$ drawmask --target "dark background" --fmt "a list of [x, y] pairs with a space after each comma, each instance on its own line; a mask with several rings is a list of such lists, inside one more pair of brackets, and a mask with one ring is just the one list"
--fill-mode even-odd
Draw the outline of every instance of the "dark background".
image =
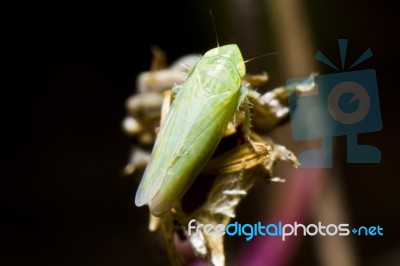
[[[162, 265], [166, 262], [158, 237], [147, 231], [147, 209], [134, 207], [133, 200], [139, 179], [121, 177], [120, 172], [128, 159], [130, 140], [121, 132], [121, 121], [125, 115], [124, 100], [135, 91], [135, 76], [149, 68], [151, 59], [150, 46], [156, 44], [167, 53], [169, 62], [187, 53], [203, 53], [216, 45], [214, 31], [208, 11], [213, 10], [220, 43], [237, 42], [230, 18], [225, 10], [227, 3], [172, 1], [156, 3], [145, 0], [138, 5], [101, 4], [86, 5], [69, 3], [52, 5], [31, 4], [4, 8], [6, 18], [2, 26], [3, 83], [0, 90], [1, 153], [0, 170], [0, 244], [0, 265], [145, 265]], [[349, 38], [349, 60], [352, 61], [367, 48], [371, 48], [375, 56], [362, 66], [376, 69], [378, 82], [384, 131], [367, 135], [365, 139], [382, 150], [382, 164], [373, 166], [345, 166], [345, 190], [352, 216], [358, 224], [382, 224], [385, 236], [379, 239], [365, 239], [357, 244], [363, 264], [399, 247], [400, 208], [398, 162], [399, 155], [398, 65], [399, 59], [398, 46], [395, 40], [399, 32], [397, 18], [399, 9], [395, 1], [325, 1], [307, 0], [305, 5], [315, 47], [323, 47], [325, 54], [338, 58], [337, 38]], [[283, 84], [286, 78], [280, 75], [276, 60], [270, 56], [249, 67], [252, 72], [268, 71], [271, 75], [270, 88]], [[275, 32], [265, 25], [265, 36], [262, 35], [261, 54], [280, 50], [273, 38]], [[258, 55], [260, 51], [242, 50], [246, 59]], [[297, 254], [292, 265], [302, 265], [304, 258]], [[265, 19], [266, 14], [261, 14], [259, 19]]]

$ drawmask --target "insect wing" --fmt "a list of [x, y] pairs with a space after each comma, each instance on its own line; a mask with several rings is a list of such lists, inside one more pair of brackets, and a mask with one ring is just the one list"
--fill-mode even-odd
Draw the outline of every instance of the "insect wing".
[[[140, 206], [150, 202], [150, 207], [155, 214], [164, 212], [173, 206], [180, 198], [194, 180], [209, 158], [219, 142], [226, 127], [235, 112], [240, 91], [230, 88], [214, 89], [226, 85], [218, 80], [200, 71], [195, 70], [178, 93], [162, 126], [152, 153], [152, 157], [145, 172], [136, 197], [136, 205]], [[239, 86], [239, 82], [234, 82], [233, 86]]]

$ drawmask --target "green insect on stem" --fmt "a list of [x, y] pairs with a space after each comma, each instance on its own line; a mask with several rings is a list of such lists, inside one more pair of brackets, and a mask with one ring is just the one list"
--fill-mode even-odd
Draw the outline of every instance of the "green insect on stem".
[[[245, 65], [239, 49], [236, 45], [226, 45], [209, 50], [199, 62], [194, 66], [187, 79], [178, 90], [167, 115], [162, 124], [153, 149], [152, 154], [138, 189], [135, 200], [136, 206], [148, 205], [152, 214], [156, 216], [160, 216], [178, 204], [183, 195], [201, 171], [211, 156], [223, 136], [228, 124], [233, 118], [235, 113], [248, 96], [258, 97], [257, 95], [242, 85], [242, 80], [245, 75]], [[246, 114], [249, 115], [248, 106]], [[249, 119], [247, 122], [249, 131]]]

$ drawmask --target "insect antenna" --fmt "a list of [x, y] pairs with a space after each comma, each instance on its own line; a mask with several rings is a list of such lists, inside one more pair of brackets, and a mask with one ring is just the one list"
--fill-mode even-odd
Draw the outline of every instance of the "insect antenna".
[[247, 63], [256, 59], [257, 59], [271, 55], [277, 54], [279, 52], [274, 52], [266, 54], [265, 54], [258, 56], [254, 57], [244, 61], [244, 63]]
[[217, 43], [217, 47], [219, 47], [219, 42], [218, 35], [214, 19], [213, 15], [212, 10], [208, 11], [210, 12], [210, 14], [214, 30], [216, 38]]

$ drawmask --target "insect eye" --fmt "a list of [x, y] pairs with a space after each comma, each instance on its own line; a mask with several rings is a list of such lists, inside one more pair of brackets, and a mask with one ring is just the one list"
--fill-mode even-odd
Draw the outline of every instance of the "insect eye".
[[215, 49], [212, 49], [208, 51], [204, 54], [204, 58], [210, 57], [214, 56], [218, 54], [218, 48], [213, 48]]
[[237, 69], [241, 78], [243, 78], [244, 77], [246, 72], [245, 64], [242, 60], [241, 62], [239, 62], [236, 66]]

